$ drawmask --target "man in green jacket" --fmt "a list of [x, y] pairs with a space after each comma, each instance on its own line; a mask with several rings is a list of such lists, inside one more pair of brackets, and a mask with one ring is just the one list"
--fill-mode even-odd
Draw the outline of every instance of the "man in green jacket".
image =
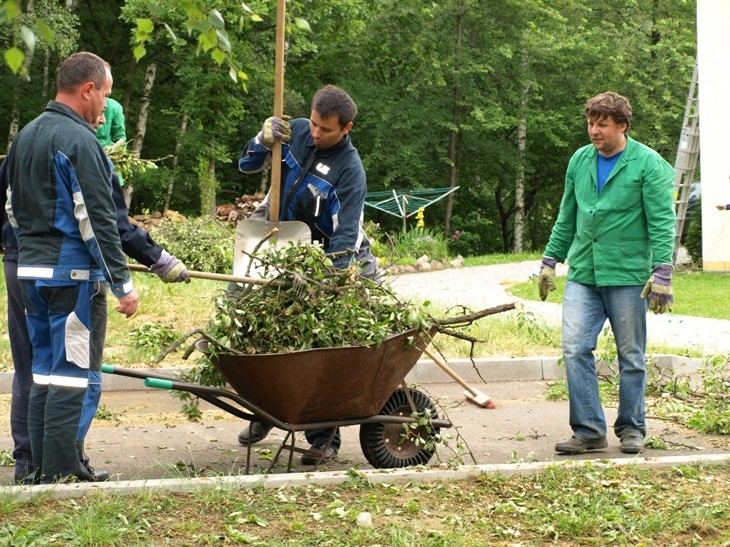
[[97, 138], [103, 147], [109, 147], [121, 140], [124, 144], [123, 145], [126, 149], [126, 136], [125, 119], [122, 105], [118, 102], [110, 97], [106, 98], [106, 109], [104, 112], [104, 117], [105, 121], [97, 128]]
[[621, 441], [621, 452], [634, 454], [643, 451], [646, 432], [644, 395], [646, 380], [645, 353], [647, 332], [646, 319], [647, 308], [659, 314], [670, 308], [673, 301], [671, 283], [675, 218], [673, 200], [674, 170], [657, 152], [627, 136], [633, 111], [626, 97], [607, 91], [591, 98], [584, 107], [591, 144], [578, 149], [569, 162], [560, 210], [543, 257], [539, 280], [540, 297], [545, 300], [549, 291], [554, 289], [555, 264], [568, 261], [569, 268], [562, 313], [562, 343], [569, 393], [571, 438], [555, 445], [558, 453], [574, 454], [607, 447], [605, 415], [600, 402], [594, 353], [598, 337], [607, 318], [613, 331], [617, 347], [620, 379], [618, 416], [614, 424], [614, 432]]

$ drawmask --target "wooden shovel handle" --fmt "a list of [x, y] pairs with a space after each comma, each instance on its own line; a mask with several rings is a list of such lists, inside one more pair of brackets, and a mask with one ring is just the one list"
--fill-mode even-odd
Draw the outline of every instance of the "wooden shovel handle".
[[[274, 117], [283, 118], [284, 60], [285, 34], [285, 14], [286, 0], [277, 0], [276, 40], [274, 94]], [[270, 206], [269, 221], [279, 222], [279, 215], [281, 188], [282, 143], [277, 140], [274, 144], [272, 151], [270, 191], [269, 206]]]
[[[265, 279], [214, 273], [188, 270], [188, 273], [191, 278], [196, 278], [229, 282], [260, 285], [266, 285], [287, 288], [292, 284], [275, 280]], [[146, 273], [154, 273], [145, 266], [141, 264], [128, 264], [128, 270]]]

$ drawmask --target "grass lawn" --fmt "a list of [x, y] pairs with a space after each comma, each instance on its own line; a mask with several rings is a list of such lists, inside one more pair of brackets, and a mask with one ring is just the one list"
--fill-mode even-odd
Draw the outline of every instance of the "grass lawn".
[[[715, 273], [693, 272], [685, 272], [677, 270], [673, 276], [673, 291], [675, 301], [672, 314], [730, 320], [730, 306], [726, 305], [724, 297], [730, 287], [730, 275]], [[510, 292], [517, 297], [528, 300], [539, 300], [537, 285], [537, 278], [525, 283], [516, 284], [510, 288]], [[566, 276], [556, 276], [557, 289], [549, 294], [548, 301], [561, 304], [566, 282]]]
[[147, 492], [126, 497], [91, 493], [82, 498], [53, 500], [39, 496], [25, 503], [0, 494], [0, 545], [221, 545], [302, 546], [325, 545], [412, 547], [550, 545], [729, 545], [730, 529], [730, 466], [704, 467], [681, 466], [664, 470], [630, 467], [616, 468], [595, 462], [571, 469], [555, 465], [542, 473], [509, 477], [493, 474], [465, 480], [446, 482], [370, 483], [356, 470], [351, 471], [349, 481], [337, 486], [312, 483], [304, 487], [248, 490], [224, 485], [212, 490], [193, 489], [188, 493]]

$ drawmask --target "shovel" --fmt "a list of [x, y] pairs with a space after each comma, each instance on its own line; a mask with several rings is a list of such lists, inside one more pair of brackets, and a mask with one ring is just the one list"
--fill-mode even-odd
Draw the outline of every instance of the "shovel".
[[[305, 223], [300, 221], [279, 221], [281, 186], [282, 145], [280, 141], [276, 141], [272, 149], [271, 170], [270, 169], [269, 220], [243, 219], [237, 224], [233, 272], [237, 276], [262, 275], [258, 272], [251, 255], [264, 250], [285, 247], [292, 243], [311, 243], [311, 231]], [[283, 113], [284, 53], [285, 31], [285, 10], [286, 0], [277, 0], [276, 45], [274, 99], [274, 116], [282, 119]]]

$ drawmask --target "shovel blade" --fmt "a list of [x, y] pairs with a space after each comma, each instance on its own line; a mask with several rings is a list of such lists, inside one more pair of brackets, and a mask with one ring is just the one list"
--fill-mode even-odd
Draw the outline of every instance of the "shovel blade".
[[[233, 273], [235, 276], [262, 277], [261, 268], [249, 255], [255, 251], [259, 256], [269, 250], [288, 246], [290, 243], [305, 244], [311, 243], [311, 232], [306, 223], [299, 221], [282, 221], [276, 222], [250, 218], [239, 221], [236, 230]], [[264, 243], [255, 249], [263, 240]], [[274, 235], [270, 234], [275, 231]]]

